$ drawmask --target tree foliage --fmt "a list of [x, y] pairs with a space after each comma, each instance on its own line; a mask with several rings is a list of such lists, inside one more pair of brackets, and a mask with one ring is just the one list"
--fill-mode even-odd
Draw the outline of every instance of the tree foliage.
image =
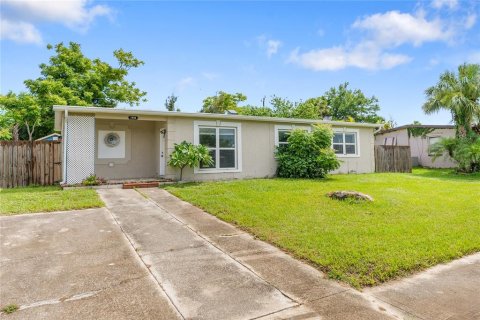
[[472, 131], [472, 127], [480, 122], [480, 64], [464, 64], [458, 67], [458, 73], [447, 71], [440, 75], [440, 78], [437, 84], [428, 88], [425, 92], [428, 99], [423, 106], [424, 112], [428, 114], [436, 113], [441, 110], [446, 110], [451, 113], [458, 137], [465, 137]]
[[304, 101], [296, 102], [288, 99], [275, 96], [271, 98], [269, 107], [262, 106], [258, 107], [249, 105], [235, 108], [241, 115], [264, 116], [288, 118], [315, 119], [323, 119], [327, 117], [333, 120], [359, 122], [363, 122], [380, 123], [386, 120], [378, 114], [380, 108], [378, 100], [375, 96], [367, 97], [361, 90], [357, 89], [353, 90], [348, 88], [348, 81], [336, 87], [332, 87], [324, 95], [308, 99]]
[[434, 161], [438, 158], [447, 155], [451, 157], [458, 165], [458, 171], [466, 173], [480, 172], [480, 135], [471, 132], [465, 137], [443, 138], [437, 143], [432, 146], [430, 152], [434, 153]]
[[328, 110], [327, 115], [331, 117], [334, 120], [360, 122], [379, 123], [385, 120], [377, 114], [380, 110], [379, 101], [375, 96], [367, 97], [361, 90], [357, 89], [353, 90], [348, 88], [349, 84], [350, 83], [346, 82], [341, 84], [336, 88], [334, 87], [327, 91], [323, 96], [328, 106]]
[[420, 137], [424, 139], [428, 136], [427, 135], [435, 130], [435, 128], [427, 127], [423, 127], [419, 121], [414, 121], [411, 127], [407, 128], [407, 134], [409, 138], [412, 137]]
[[25, 84], [32, 94], [37, 96], [42, 105], [51, 105], [58, 104], [63, 105], [109, 107], [115, 107], [119, 103], [126, 103], [130, 105], [138, 105], [140, 101], [145, 101], [146, 93], [137, 88], [135, 82], [130, 82], [125, 79], [130, 69], [140, 67], [144, 62], [134, 57], [131, 52], [127, 52], [122, 49], [115, 50], [113, 54], [119, 66], [115, 67], [99, 59], [91, 59], [84, 56], [79, 43], [70, 42], [66, 47], [62, 42], [54, 46], [48, 45], [48, 50], [54, 50], [55, 54], [49, 58], [49, 63], [40, 64], [41, 76], [34, 80], [26, 80]]
[[178, 97], [173, 94], [169, 96], [168, 96], [166, 100], [165, 99], [165, 104], [164, 104], [167, 111], [175, 111], [175, 110], [179, 111], [181, 110], [177, 108], [176, 110], [175, 105], [175, 104], [178, 98]]
[[237, 111], [239, 107], [238, 104], [244, 101], [248, 98], [241, 93], [237, 93], [233, 94], [222, 91], [219, 91], [215, 96], [211, 96], [204, 99], [202, 108], [199, 112], [210, 113], [218, 113], [223, 114], [229, 110], [233, 110]]
[[[0, 121], [7, 124], [18, 123], [15, 117], [22, 113], [24, 118], [35, 113], [41, 117], [35, 121], [29, 120], [29, 125], [24, 125], [20, 129], [19, 134], [20, 138], [26, 138], [31, 130], [30, 140], [53, 132], [54, 115], [52, 105], [68, 105], [106, 107], [115, 107], [120, 103], [125, 103], [131, 105], [137, 105], [142, 101], [146, 101], [145, 97], [146, 93], [137, 88], [135, 82], [128, 82], [126, 78], [130, 69], [142, 66], [144, 62], [134, 57], [132, 53], [120, 49], [113, 52], [118, 66], [113, 66], [99, 59], [90, 59], [84, 55], [79, 44], [70, 41], [68, 47], [61, 43], [54, 46], [48, 44], [47, 49], [55, 51], [48, 62], [40, 64], [40, 77], [24, 81], [29, 93], [11, 94], [2, 96], [2, 100], [16, 105], [9, 108], [16, 113], [4, 111]], [[19, 109], [28, 107], [30, 110], [19, 111]]]
[[28, 137], [28, 140], [32, 141], [37, 127], [41, 125], [45, 115], [45, 108], [41, 107], [36, 97], [27, 93], [16, 94], [12, 92], [10, 92], [5, 95], [0, 95], [0, 111], [1, 109], [0, 121], [2, 125], [3, 138], [11, 138], [16, 141], [20, 139], [22, 132]]
[[186, 141], [174, 145], [174, 149], [170, 156], [168, 164], [173, 167], [180, 168], [180, 181], [183, 177], [183, 169], [186, 167], [199, 167], [200, 164], [209, 165], [213, 164], [213, 160], [208, 150], [205, 146], [201, 145], [195, 145]]
[[325, 177], [327, 173], [338, 168], [340, 163], [331, 147], [331, 143], [333, 135], [333, 131], [329, 126], [321, 125], [314, 125], [311, 133], [300, 129], [296, 129], [291, 132], [288, 138], [288, 144], [276, 150], [276, 156], [278, 161], [277, 174], [279, 177], [292, 178], [320, 178]]

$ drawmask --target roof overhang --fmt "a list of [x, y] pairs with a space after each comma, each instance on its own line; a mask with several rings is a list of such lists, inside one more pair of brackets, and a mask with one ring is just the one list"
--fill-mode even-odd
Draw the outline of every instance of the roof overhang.
[[416, 128], [435, 129], [455, 129], [455, 125], [405, 125], [381, 131], [380, 131], [376, 134], [378, 135], [393, 132], [402, 130], [406, 130], [410, 128]]
[[70, 106], [62, 106], [54, 105], [53, 109], [56, 115], [65, 112], [79, 114], [93, 114], [96, 118], [113, 119], [119, 119], [119, 116], [131, 116], [138, 116], [140, 120], [153, 120], [162, 121], [169, 117], [184, 118], [212, 119], [252, 121], [262, 122], [310, 124], [328, 124], [333, 126], [354, 127], [378, 128], [383, 126], [383, 124], [362, 123], [354, 122], [333, 121], [323, 120], [285, 118], [249, 116], [242, 115], [224, 114], [202, 113], [174, 112], [150, 110], [130, 109], [92, 107]]

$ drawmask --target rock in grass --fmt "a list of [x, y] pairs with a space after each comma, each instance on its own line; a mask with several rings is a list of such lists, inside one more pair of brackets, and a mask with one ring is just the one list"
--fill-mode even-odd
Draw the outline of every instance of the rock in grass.
[[371, 202], [375, 200], [370, 196], [369, 195], [354, 191], [336, 191], [328, 193], [328, 196], [333, 199], [342, 200], [346, 200], [350, 199], [352, 200], [369, 201]]

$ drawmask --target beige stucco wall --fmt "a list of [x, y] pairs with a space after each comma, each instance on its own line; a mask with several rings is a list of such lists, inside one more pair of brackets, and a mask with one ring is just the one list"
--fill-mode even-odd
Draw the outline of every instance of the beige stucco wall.
[[398, 130], [390, 132], [383, 133], [375, 135], [375, 145], [384, 145], [386, 140], [387, 141], [386, 145], [392, 145], [392, 138], [395, 138], [395, 142], [394, 145], [405, 146], [409, 146], [409, 142], [407, 130], [403, 129], [404, 130]]
[[453, 160], [447, 155], [443, 157], [438, 158], [433, 162], [433, 157], [429, 155], [428, 151], [429, 143], [428, 138], [433, 137], [455, 137], [455, 129], [435, 129], [434, 131], [428, 134], [426, 138], [418, 137], [411, 137], [410, 140], [411, 151], [412, 157], [417, 157], [420, 165], [424, 167], [439, 168], [449, 168], [457, 166]]
[[[183, 174], [184, 180], [194, 180], [198, 181], [205, 180], [228, 179], [271, 177], [275, 175], [276, 169], [276, 161], [274, 157], [275, 145], [275, 125], [285, 125], [285, 123], [262, 122], [252, 121], [242, 121], [237, 123], [241, 123], [242, 172], [213, 173], [194, 173], [194, 170], [190, 168], [185, 168]], [[357, 128], [359, 134], [360, 156], [353, 158], [341, 158], [342, 164], [340, 169], [335, 173], [363, 173], [374, 172], [374, 143], [373, 128]], [[167, 140], [167, 158], [173, 150], [175, 143], [179, 143], [184, 140], [194, 142], [194, 121], [199, 119], [168, 117]], [[166, 166], [166, 178], [178, 179], [179, 175], [179, 170]], [[222, 123], [228, 123], [228, 121], [218, 120]]]
[[[341, 164], [340, 169], [332, 173], [371, 173], [375, 171], [374, 144], [374, 128], [357, 128], [359, 131], [359, 157], [339, 157]], [[342, 129], [341, 127], [333, 127], [333, 130]]]
[[[110, 120], [104, 119], [96, 119], [96, 139], [98, 140], [98, 130], [126, 130], [126, 155], [125, 159], [98, 159], [98, 141], [96, 141], [95, 160], [95, 172], [97, 176], [108, 179], [152, 178], [158, 176], [158, 144], [159, 134], [156, 134], [157, 123], [153, 121]], [[109, 167], [109, 163], [113, 163], [113, 167]]]
[[455, 129], [436, 129], [430, 133], [425, 138], [419, 137], [408, 137], [407, 129], [404, 129], [375, 135], [375, 145], [383, 145], [386, 138], [390, 138], [394, 137], [396, 141], [395, 145], [404, 146], [410, 146], [411, 154], [412, 158], [418, 158], [418, 165], [425, 167], [436, 168], [449, 168], [456, 167], [455, 162], [448, 156], [438, 158], [433, 162], [433, 157], [428, 154], [428, 149], [429, 145], [428, 138], [433, 137], [455, 137]]

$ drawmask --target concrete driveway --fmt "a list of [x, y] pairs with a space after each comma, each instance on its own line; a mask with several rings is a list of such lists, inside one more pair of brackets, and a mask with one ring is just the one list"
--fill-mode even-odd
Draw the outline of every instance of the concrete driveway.
[[85, 210], [43, 214], [34, 214], [5, 217], [0, 217], [0, 305], [16, 304], [22, 309], [9, 315], [1, 314], [0, 318], [11, 319], [171, 319], [180, 318], [176, 310], [164, 293], [159, 290], [154, 278], [141, 262], [107, 209]]
[[340, 283], [326, 279], [324, 274], [279, 250], [179, 199], [160, 189], [143, 189], [141, 194], [134, 190], [107, 189], [98, 191], [107, 208], [44, 214], [0, 217], [0, 305], [18, 304], [21, 310], [9, 315], [1, 314], [0, 318], [11, 319], [470, 319], [480, 319], [480, 296], [477, 292], [480, 285], [480, 255], [475, 255], [406, 279], [368, 290], [362, 293]]

